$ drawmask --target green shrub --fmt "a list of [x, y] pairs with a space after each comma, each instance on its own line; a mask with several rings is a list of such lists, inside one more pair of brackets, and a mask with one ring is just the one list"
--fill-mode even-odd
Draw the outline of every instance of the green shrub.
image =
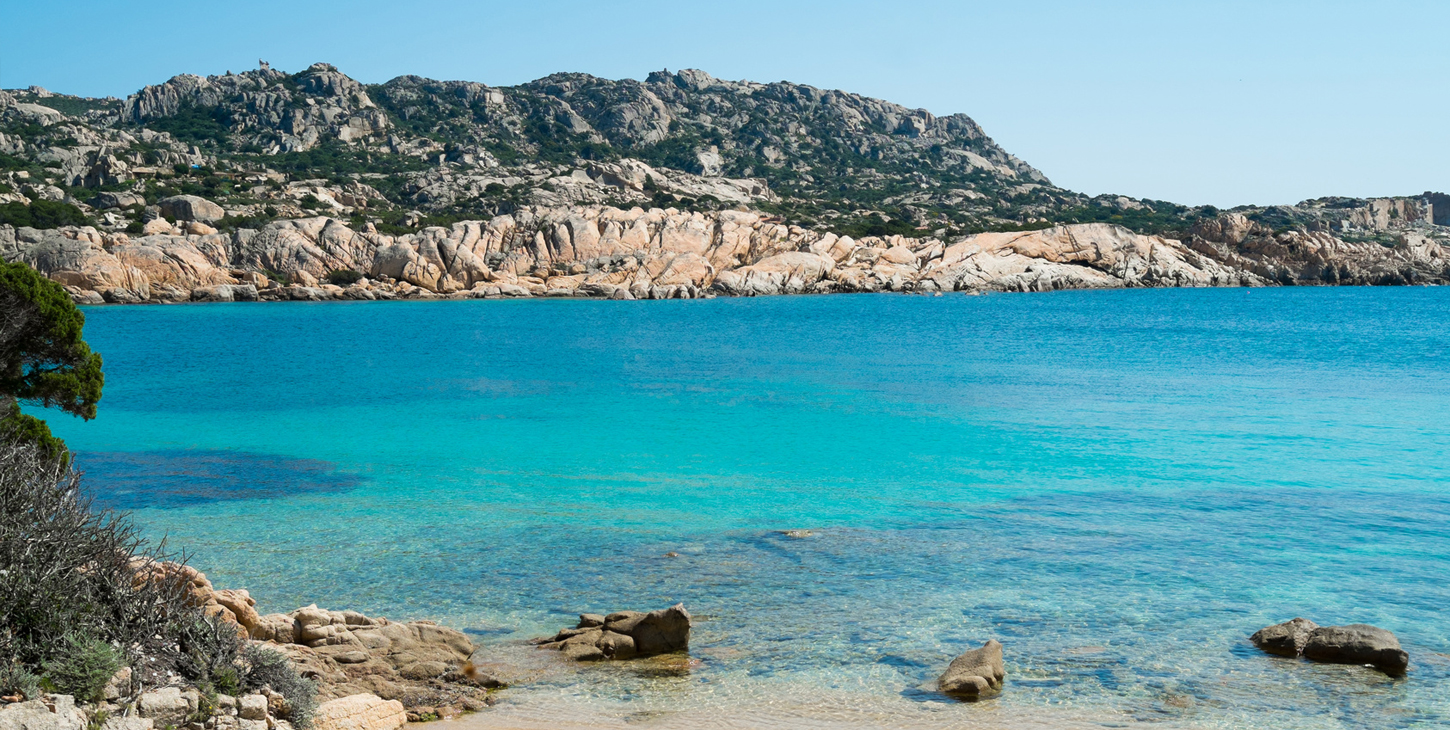
[[0, 663], [0, 694], [11, 696], [18, 694], [23, 695], [26, 700], [37, 699], [41, 694], [41, 678], [26, 669], [18, 664], [11, 662]]
[[341, 269], [332, 271], [327, 274], [326, 279], [330, 284], [346, 287], [356, 283], [364, 277], [361, 273], [351, 269]]
[[12, 202], [0, 206], [0, 225], [7, 224], [17, 227], [25, 226], [43, 229], [69, 225], [80, 226], [88, 225], [90, 221], [84, 213], [76, 206], [62, 202], [36, 199], [29, 206], [19, 202]]
[[242, 650], [242, 658], [245, 669], [242, 679], [243, 689], [255, 692], [263, 687], [270, 687], [273, 691], [282, 694], [287, 703], [286, 718], [296, 727], [302, 729], [309, 727], [317, 706], [316, 697], [317, 688], [314, 682], [301, 676], [290, 659], [279, 652], [250, 643]]
[[242, 688], [240, 672], [234, 667], [221, 667], [214, 671], [211, 680], [211, 686], [219, 693], [234, 696], [240, 694]]
[[66, 635], [58, 649], [43, 665], [45, 675], [61, 693], [68, 694], [83, 702], [98, 702], [104, 699], [104, 687], [123, 665], [123, 658], [120, 651], [106, 642], [84, 633], [72, 633]]

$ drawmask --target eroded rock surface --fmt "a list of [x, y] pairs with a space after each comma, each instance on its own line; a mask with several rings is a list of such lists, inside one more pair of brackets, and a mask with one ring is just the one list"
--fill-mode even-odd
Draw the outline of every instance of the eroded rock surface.
[[0, 706], [0, 730], [83, 730], [87, 728], [88, 719], [85, 713], [77, 707], [72, 697], [67, 695], [50, 695], [43, 699], [39, 699]]

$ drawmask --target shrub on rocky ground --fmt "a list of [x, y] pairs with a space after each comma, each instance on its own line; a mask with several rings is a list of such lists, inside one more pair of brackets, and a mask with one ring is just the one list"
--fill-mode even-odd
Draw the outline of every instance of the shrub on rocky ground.
[[20, 696], [27, 700], [37, 699], [41, 693], [40, 677], [32, 673], [25, 668], [15, 663], [0, 663], [0, 695], [9, 697]]
[[106, 509], [93, 509], [93, 501], [82, 492], [78, 476], [63, 457], [50, 456], [34, 442], [17, 441], [0, 434], [0, 503], [6, 506], [0, 517], [0, 595], [0, 663], [17, 663], [34, 671], [68, 650], [67, 636], [83, 636], [119, 647], [127, 656], [174, 656], [170, 627], [178, 619], [196, 611], [186, 604], [185, 588], [174, 580], [137, 580], [136, 561], [155, 561], [164, 557], [162, 549], [149, 546], [126, 516]]
[[209, 614], [194, 600], [183, 564], [168, 563], [164, 546], [149, 546], [126, 514], [96, 507], [64, 455], [48, 455], [41, 445], [0, 434], [0, 545], [0, 688], [9, 696], [38, 697], [41, 679], [82, 701], [99, 701], [106, 685], [120, 667], [128, 664], [136, 673], [137, 686], [160, 686], [183, 679], [210, 694], [235, 694], [269, 687], [286, 698], [292, 724], [305, 728], [315, 706], [316, 689], [282, 654], [246, 645], [235, 624]]
[[358, 282], [363, 276], [360, 272], [350, 269], [341, 269], [329, 272], [326, 278], [327, 282], [334, 285], [346, 287]]
[[287, 706], [284, 715], [295, 727], [304, 728], [309, 726], [317, 707], [316, 697], [317, 689], [313, 682], [301, 676], [291, 660], [280, 652], [250, 643], [243, 649], [242, 658], [245, 669], [243, 681], [250, 690], [268, 687], [285, 698]]
[[106, 642], [84, 633], [74, 633], [66, 635], [51, 657], [43, 663], [44, 675], [59, 692], [71, 695], [81, 702], [97, 702], [104, 699], [104, 690], [107, 684], [123, 664], [123, 657], [120, 651]]

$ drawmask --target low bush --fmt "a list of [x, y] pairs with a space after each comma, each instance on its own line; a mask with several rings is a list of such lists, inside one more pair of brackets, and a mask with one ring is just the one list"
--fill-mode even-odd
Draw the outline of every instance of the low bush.
[[12, 662], [0, 663], [0, 695], [8, 696], [21, 695], [27, 700], [31, 700], [39, 698], [42, 692], [41, 685], [41, 678], [18, 664]]
[[341, 269], [332, 271], [327, 274], [326, 279], [330, 284], [346, 287], [356, 283], [364, 277], [361, 273], [351, 269]]
[[301, 676], [290, 659], [280, 652], [250, 643], [243, 649], [242, 660], [244, 665], [243, 684], [246, 689], [257, 690], [265, 686], [282, 695], [287, 702], [286, 714], [289, 721], [298, 728], [305, 728], [310, 725], [317, 706], [316, 697], [316, 686], [312, 681]]
[[29, 206], [19, 202], [12, 202], [0, 206], [0, 225], [7, 224], [17, 227], [25, 226], [42, 229], [71, 225], [80, 226], [88, 225], [90, 222], [86, 215], [76, 206], [62, 202], [36, 199]]
[[43, 663], [44, 676], [62, 693], [71, 695], [81, 702], [98, 702], [104, 699], [104, 688], [123, 664], [123, 657], [120, 651], [108, 643], [83, 633], [73, 633], [65, 636], [51, 657]]

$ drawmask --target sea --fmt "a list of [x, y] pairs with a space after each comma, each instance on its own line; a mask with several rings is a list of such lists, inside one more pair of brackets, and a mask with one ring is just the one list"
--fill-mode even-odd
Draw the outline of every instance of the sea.
[[[311, 604], [400, 620], [429, 619], [467, 632], [479, 646], [478, 663], [510, 683], [493, 708], [454, 722], [474, 728], [1441, 728], [1450, 720], [1450, 288], [1175, 289], [934, 296], [880, 294], [657, 301], [526, 300], [267, 303], [86, 307], [85, 339], [105, 358], [105, 393], [93, 422], [50, 413], [99, 504], [129, 512], [149, 537], [183, 553], [219, 587], [248, 588], [264, 614]], [[582, 667], [526, 643], [575, 623], [579, 613], [661, 609], [682, 602], [695, 618], [689, 655]], [[1327, 624], [1371, 623], [1394, 631], [1412, 659], [1406, 676], [1263, 655], [1248, 642], [1256, 629], [1299, 616]], [[1003, 643], [1008, 678], [999, 697], [966, 703], [937, 694], [934, 680], [953, 657], [991, 639]]]

